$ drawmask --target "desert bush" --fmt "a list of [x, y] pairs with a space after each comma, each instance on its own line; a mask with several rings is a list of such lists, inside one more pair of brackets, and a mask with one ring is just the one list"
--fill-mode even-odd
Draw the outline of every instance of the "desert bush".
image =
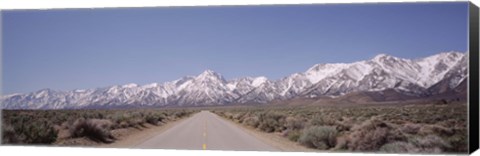
[[85, 119], [81, 118], [77, 120], [76, 120], [69, 130], [70, 132], [71, 137], [83, 137], [85, 136], [95, 141], [99, 141], [107, 143], [113, 142], [115, 139], [111, 133], [110, 132], [110, 128], [112, 124], [113, 123], [109, 120], [99, 119]]
[[309, 147], [325, 150], [335, 146], [336, 142], [336, 138], [338, 134], [338, 133], [335, 127], [329, 126], [311, 126], [313, 127], [306, 128], [300, 136], [298, 140], [300, 143]]
[[153, 125], [158, 125], [158, 123], [163, 121], [165, 118], [166, 117], [162, 114], [158, 114], [150, 113], [151, 114], [147, 114], [145, 117], [145, 122], [146, 122]]
[[350, 133], [347, 138], [347, 147], [349, 150], [362, 151], [375, 151], [379, 149], [383, 144], [399, 141], [404, 141], [406, 138], [402, 133], [387, 123], [377, 119], [373, 118], [366, 121], [359, 125], [355, 125], [352, 129]]
[[335, 120], [330, 117], [326, 115], [316, 115], [310, 120], [309, 124], [313, 126], [330, 126], [335, 125], [336, 121], [337, 120]]
[[226, 112], [222, 114], [225, 116], [224, 117], [228, 118], [229, 119], [233, 119], [233, 114], [230, 112]]
[[462, 129], [459, 129], [455, 131], [455, 135], [450, 136], [445, 139], [445, 141], [451, 145], [451, 148], [445, 150], [447, 151], [445, 152], [458, 153], [465, 151], [468, 151], [468, 136], [464, 134], [466, 134], [468, 133], [466, 128]]
[[222, 111], [215, 110], [211, 112], [225, 118], [226, 116], [225, 117], [225, 112], [223, 111]]
[[266, 132], [280, 132], [285, 129], [284, 124], [285, 120], [285, 116], [282, 114], [275, 112], [270, 112], [266, 113], [260, 114], [259, 119], [260, 122], [258, 126], [259, 129]]
[[409, 141], [417, 147], [420, 148], [419, 152], [428, 153], [441, 153], [441, 152], [449, 149], [450, 147], [451, 149], [451, 145], [441, 138], [435, 135], [428, 135], [424, 137], [415, 137]]
[[136, 117], [132, 117], [128, 119], [127, 122], [128, 127], [135, 127], [139, 128], [141, 127], [145, 127], [144, 122], [145, 124], [145, 120], [143, 120], [143, 118]]
[[436, 134], [440, 135], [441, 136], [450, 136], [454, 135], [454, 130], [452, 128], [448, 128], [438, 125], [423, 125], [419, 130], [419, 134], [423, 135]]
[[381, 152], [392, 153], [416, 153], [418, 152], [418, 148], [411, 144], [406, 142], [391, 142], [393, 143], [388, 143], [382, 146], [380, 149]]
[[259, 120], [258, 117], [247, 117], [243, 120], [243, 124], [248, 125], [246, 126], [250, 126], [256, 128], [257, 128], [259, 124]]
[[422, 126], [419, 124], [417, 124], [407, 123], [403, 125], [400, 130], [405, 133], [410, 134], [417, 134], [419, 130], [420, 130]]
[[174, 113], [174, 116], [177, 118], [181, 118], [187, 115], [187, 113], [186, 112], [182, 110], [183, 111], [178, 111]]
[[14, 127], [9, 124], [7, 124], [4, 122], [3, 121], [2, 128], [2, 143], [6, 144], [15, 143], [21, 143], [21, 142], [23, 139], [15, 133], [15, 131]]
[[58, 131], [56, 131], [51, 123], [45, 119], [41, 119], [34, 122], [29, 126], [27, 126], [27, 130], [25, 134], [27, 137], [26, 136], [26, 141], [27, 143], [40, 144], [49, 144], [55, 142], [57, 137]]
[[35, 119], [31, 116], [25, 115], [20, 115], [10, 119], [10, 121], [2, 123], [2, 142], [5, 143], [33, 144], [48, 144], [52, 143], [56, 140], [58, 132], [54, 129], [53, 124], [49, 121], [43, 118], [39, 119]]
[[296, 142], [297, 142], [300, 137], [301, 133], [299, 130], [289, 130], [287, 133], [286, 137], [290, 140]]
[[157, 125], [159, 121], [159, 119], [153, 115], [147, 115], [145, 118], [145, 122], [146, 122], [153, 125]]
[[345, 117], [341, 117], [338, 121], [337, 120], [335, 124], [338, 131], [341, 132], [346, 131], [350, 131], [350, 130], [353, 126], [355, 124], [358, 122], [355, 117], [351, 117], [343, 116]]
[[237, 113], [232, 116], [232, 118], [238, 122], [241, 122], [242, 119], [245, 114], [246, 113], [241, 112], [239, 113]]
[[285, 127], [290, 130], [299, 130], [304, 128], [304, 121], [299, 118], [296, 117], [292, 117], [290, 116], [285, 119]]
[[128, 126], [128, 121], [130, 117], [130, 116], [124, 113], [119, 112], [114, 114], [109, 117], [113, 122], [114, 124], [112, 128], [116, 129], [119, 128], [125, 128], [130, 126], [129, 124]]

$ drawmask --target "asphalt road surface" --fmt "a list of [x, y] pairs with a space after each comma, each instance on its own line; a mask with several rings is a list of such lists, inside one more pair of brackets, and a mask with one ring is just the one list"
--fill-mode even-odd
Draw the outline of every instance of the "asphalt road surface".
[[214, 150], [227, 150], [250, 151], [278, 151], [278, 149], [266, 144], [253, 136], [245, 132], [236, 125], [227, 121], [212, 113], [207, 111], [202, 111], [187, 119], [182, 121], [169, 129], [137, 145], [136, 148], [145, 148], [168, 149]]

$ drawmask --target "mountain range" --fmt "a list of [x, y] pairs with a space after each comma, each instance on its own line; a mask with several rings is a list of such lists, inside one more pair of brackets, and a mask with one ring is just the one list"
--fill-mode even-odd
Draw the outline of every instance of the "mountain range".
[[304, 72], [295, 73], [277, 80], [271, 80], [265, 77], [248, 77], [226, 80], [222, 75], [211, 70], [207, 70], [196, 76], [186, 76], [171, 82], [154, 83], [143, 85], [133, 84], [118, 85], [92, 89], [79, 89], [68, 91], [58, 91], [50, 89], [44, 89], [30, 93], [3, 95], [0, 100], [4, 109], [70, 109], [93, 108], [129, 108], [133, 107], [202, 106], [241, 104], [253, 103], [258, 104], [267, 104], [273, 101], [279, 101], [297, 98], [314, 99], [328, 98], [335, 99], [341, 99], [348, 95], [381, 94], [385, 97], [376, 100], [384, 101], [393, 100], [399, 100], [398, 96], [418, 98], [425, 98], [439, 95], [453, 91], [463, 91], [459, 87], [466, 83], [468, 76], [468, 54], [460, 52], [444, 52], [423, 58], [411, 59], [400, 58], [384, 54], [380, 54], [371, 59], [349, 63], [316, 64]]

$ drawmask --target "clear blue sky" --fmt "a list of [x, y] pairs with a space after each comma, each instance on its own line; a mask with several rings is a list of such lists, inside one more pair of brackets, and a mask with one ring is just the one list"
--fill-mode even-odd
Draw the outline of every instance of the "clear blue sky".
[[3, 63], [3, 92], [7, 94], [30, 92], [45, 88], [64, 90], [104, 87], [117, 84], [136, 83], [141, 85], [149, 83], [171, 81], [186, 75], [197, 75], [208, 68], [220, 73], [227, 79], [249, 76], [265, 76], [271, 79], [277, 79], [296, 72], [303, 72], [313, 65], [319, 63], [351, 62], [368, 59], [380, 53], [407, 58], [417, 58], [451, 50], [463, 52], [467, 50], [467, 2], [456, 2], [455, 3], [365, 4], [274, 6], [186, 7], [105, 9], [43, 10], [2, 11]]

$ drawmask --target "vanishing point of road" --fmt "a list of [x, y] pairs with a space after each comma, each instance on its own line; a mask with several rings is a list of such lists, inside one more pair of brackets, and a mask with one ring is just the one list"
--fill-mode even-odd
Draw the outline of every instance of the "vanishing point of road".
[[230, 150], [253, 151], [277, 151], [279, 150], [265, 143], [241, 129], [238, 126], [210, 112], [206, 111], [202, 111], [195, 114], [191, 117], [181, 122], [161, 133], [137, 145], [135, 148], [145, 148], [168, 149], [214, 150]]

